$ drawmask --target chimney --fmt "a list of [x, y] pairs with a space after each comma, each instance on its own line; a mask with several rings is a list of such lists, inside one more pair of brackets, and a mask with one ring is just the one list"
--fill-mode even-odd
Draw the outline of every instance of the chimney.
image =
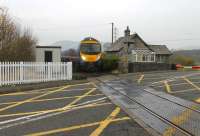
[[125, 37], [130, 36], [130, 30], [128, 25], [127, 28], [124, 32], [125, 33]]

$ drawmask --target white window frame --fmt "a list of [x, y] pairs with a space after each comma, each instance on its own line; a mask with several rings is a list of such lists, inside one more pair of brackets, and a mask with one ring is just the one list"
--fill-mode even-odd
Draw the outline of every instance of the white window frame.
[[[155, 52], [147, 53], [142, 53], [140, 54], [141, 56], [140, 60], [141, 58], [143, 60], [140, 61], [138, 61], [138, 59], [139, 53], [134, 50], [132, 50], [132, 55], [136, 56], [135, 57], [135, 62], [155, 62], [156, 60], [156, 56]], [[144, 60], [143, 59], [143, 57], [145, 57]]]

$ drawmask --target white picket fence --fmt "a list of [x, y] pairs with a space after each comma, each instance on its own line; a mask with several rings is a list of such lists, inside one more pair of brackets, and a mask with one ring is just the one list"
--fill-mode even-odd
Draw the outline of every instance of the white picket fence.
[[54, 63], [56, 62], [51, 63], [29, 62], [0, 62], [0, 86], [4, 85], [17, 84], [31, 83], [44, 82], [52, 81], [65, 80], [72, 80], [72, 62]]

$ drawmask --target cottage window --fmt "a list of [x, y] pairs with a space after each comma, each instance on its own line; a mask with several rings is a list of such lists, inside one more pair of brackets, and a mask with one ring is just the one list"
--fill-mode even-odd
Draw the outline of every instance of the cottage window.
[[148, 62], [149, 61], [148, 57], [149, 59], [149, 55], [143, 54], [142, 61], [144, 62]]
[[150, 52], [147, 50], [132, 50], [131, 59], [131, 61], [138, 62], [155, 62], [155, 53], [154, 52]]
[[152, 54], [151, 56], [151, 60], [153, 63], [154, 59], [154, 54]]
[[145, 55], [143, 55], [142, 60], [143, 61], [145, 61]]

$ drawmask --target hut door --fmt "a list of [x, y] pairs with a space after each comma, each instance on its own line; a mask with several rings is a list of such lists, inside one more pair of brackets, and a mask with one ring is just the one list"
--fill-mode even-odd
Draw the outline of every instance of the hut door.
[[52, 51], [45, 51], [45, 62], [52, 62]]

